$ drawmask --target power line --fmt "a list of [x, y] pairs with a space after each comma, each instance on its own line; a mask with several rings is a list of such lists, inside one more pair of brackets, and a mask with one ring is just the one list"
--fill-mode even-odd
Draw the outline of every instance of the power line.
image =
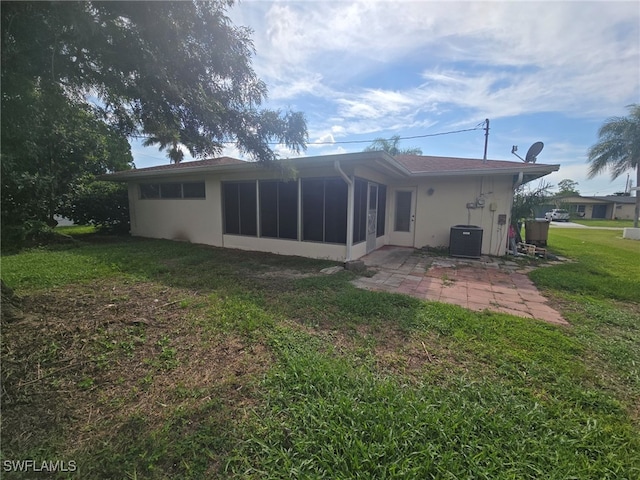
[[[398, 140], [410, 140], [420, 138], [432, 137], [465, 132], [478, 130], [483, 128], [476, 127], [472, 128], [453, 131], [411, 136], [401, 137], [393, 137], [384, 140], [390, 140], [393, 138], [398, 138]], [[345, 144], [372, 143], [378, 139], [371, 139], [369, 140], [338, 141], [314, 142], [308, 142], [307, 145], [322, 145]], [[277, 143], [268, 143], [271, 144], [279, 144]]]
[[[479, 130], [484, 129], [485, 122], [484, 122], [473, 128], [428, 134], [400, 137], [394, 137], [383, 139], [388, 140], [398, 138], [398, 140], [411, 140], [421, 138], [433, 137]], [[307, 142], [307, 145], [323, 145], [346, 144], [351, 144], [372, 143], [381, 138], [375, 138], [377, 139], [344, 141], [329, 141]], [[143, 135], [131, 135], [132, 138], [142, 139], [143, 138], [150, 138], [149, 136]], [[234, 144], [237, 142], [231, 141], [223, 141], [218, 143], [230, 144]], [[267, 142], [268, 145], [278, 145], [283, 142]]]

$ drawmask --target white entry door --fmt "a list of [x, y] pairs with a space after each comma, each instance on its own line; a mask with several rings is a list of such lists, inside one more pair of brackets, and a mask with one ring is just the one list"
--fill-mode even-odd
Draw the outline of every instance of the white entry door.
[[392, 218], [392, 226], [390, 238], [390, 243], [394, 245], [405, 246], [414, 246], [415, 228], [415, 217], [416, 187], [396, 188], [393, 195]]

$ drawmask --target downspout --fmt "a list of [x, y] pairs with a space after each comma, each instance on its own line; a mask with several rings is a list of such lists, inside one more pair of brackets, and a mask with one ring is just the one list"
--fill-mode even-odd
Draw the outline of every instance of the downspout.
[[[524, 177], [523, 171], [519, 171], [517, 179], [513, 187], [514, 194], [511, 199], [510, 206], [510, 210], [509, 221], [506, 226], [507, 238], [508, 238], [509, 225], [514, 223], [514, 220], [511, 214], [513, 210], [513, 206], [515, 191], [522, 185]], [[518, 227], [516, 238], [521, 240], [521, 235], [520, 230]], [[518, 219], [515, 219], [516, 223], [516, 226], [520, 227], [519, 226]], [[504, 242], [504, 239], [499, 240]]]
[[520, 171], [518, 175], [518, 178], [513, 188], [515, 193], [515, 191], [522, 183], [523, 181], [523, 171]]
[[334, 164], [334, 168], [348, 185], [347, 221], [346, 244], [346, 255], [345, 262], [351, 262], [353, 237], [354, 207], [354, 189], [353, 180], [347, 176], [345, 172], [341, 168], [339, 160], [335, 160]]
[[[514, 194], [516, 190], [522, 185], [523, 181], [523, 171], [520, 171], [517, 178], [516, 182], [514, 183], [513, 190]], [[512, 211], [513, 207], [513, 205], [514, 195], [512, 195], [512, 197], [510, 207], [510, 211]], [[513, 217], [512, 219], [510, 214], [510, 221], [513, 222]]]

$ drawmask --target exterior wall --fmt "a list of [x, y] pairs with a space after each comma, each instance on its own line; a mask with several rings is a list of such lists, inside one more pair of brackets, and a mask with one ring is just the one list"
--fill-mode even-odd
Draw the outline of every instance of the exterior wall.
[[346, 246], [324, 243], [268, 238], [253, 237], [236, 235], [223, 235], [224, 241], [223, 246], [227, 248], [234, 248], [244, 250], [266, 252], [285, 255], [301, 256], [310, 258], [325, 259], [337, 261], [345, 261], [346, 257]]
[[[221, 233], [222, 217], [220, 206], [220, 183], [208, 177], [205, 181], [206, 199], [141, 199], [137, 183], [129, 183], [129, 198], [131, 221], [131, 235], [138, 236], [186, 241], [217, 246], [222, 246], [222, 237]], [[176, 180], [181, 181], [203, 180], [192, 178]]]
[[[448, 247], [451, 227], [455, 225], [476, 225], [483, 228], [482, 254], [502, 255], [506, 252], [507, 233], [513, 194], [513, 176], [470, 178], [462, 176], [443, 178], [415, 178], [402, 182], [388, 178], [366, 167], [344, 168], [346, 175], [353, 175], [387, 186], [386, 234], [376, 239], [376, 248], [389, 244], [407, 245], [415, 247]], [[223, 247], [342, 261], [346, 260], [347, 248], [343, 245], [223, 234], [222, 189], [222, 181], [266, 179], [283, 179], [280, 170], [267, 171], [257, 170], [205, 178], [206, 199], [140, 199], [137, 183], [130, 183], [129, 190], [132, 235], [187, 241]], [[414, 189], [415, 219], [410, 237], [397, 235], [393, 232], [395, 191], [409, 188]], [[304, 171], [304, 178], [339, 176], [333, 168], [327, 167]], [[366, 254], [366, 241], [351, 246], [351, 258], [356, 259]], [[173, 177], [172, 181], [202, 180], [202, 178], [183, 178]], [[506, 224], [498, 225], [499, 214], [506, 215]], [[467, 209], [469, 203], [475, 204], [478, 208]]]
[[[352, 246], [351, 255], [353, 260], [360, 258], [365, 255], [367, 254], [366, 248], [367, 249], [366, 241], [365, 241]], [[377, 246], [376, 244], [376, 248], [380, 248], [379, 247], [384, 245], [385, 244]], [[380, 240], [380, 238], [377, 239]]]
[[[470, 178], [460, 177], [441, 179], [434, 178], [420, 182], [417, 187], [417, 197], [414, 247], [419, 248], [424, 246], [435, 247], [448, 247], [451, 227], [457, 225], [475, 225], [483, 228], [482, 255], [504, 255], [506, 251], [507, 235], [513, 196], [513, 179], [509, 176], [497, 177]], [[498, 220], [500, 214], [506, 215], [506, 223], [500, 226]], [[467, 209], [468, 203], [473, 203], [477, 208]], [[393, 214], [393, 205], [389, 212]]]
[[[129, 198], [131, 221], [131, 234], [137, 236], [187, 241], [222, 247], [254, 251], [260, 251], [286, 255], [295, 255], [313, 258], [346, 261], [346, 245], [333, 244], [248, 236], [223, 234], [222, 182], [263, 179], [286, 179], [280, 171], [275, 169], [271, 171], [255, 171], [222, 175], [219, 179], [210, 176], [205, 179], [206, 191], [206, 199], [140, 199], [138, 183], [129, 183]], [[332, 168], [317, 168], [305, 173], [304, 178], [317, 177], [338, 177], [337, 172]], [[180, 178], [176, 177], [169, 180], [182, 182], [202, 180], [202, 178]], [[158, 181], [140, 181], [140, 183], [153, 183]]]
[[635, 205], [631, 204], [617, 204], [613, 212], [613, 217], [617, 219], [622, 219], [633, 220], [635, 211]]

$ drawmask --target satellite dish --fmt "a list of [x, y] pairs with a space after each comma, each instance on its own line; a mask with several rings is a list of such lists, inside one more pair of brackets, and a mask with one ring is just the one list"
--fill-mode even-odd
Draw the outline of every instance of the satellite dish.
[[538, 141], [533, 144], [529, 149], [525, 157], [525, 163], [535, 163], [537, 159], [537, 155], [539, 155], [542, 150], [543, 150], [544, 146], [543, 142]]

